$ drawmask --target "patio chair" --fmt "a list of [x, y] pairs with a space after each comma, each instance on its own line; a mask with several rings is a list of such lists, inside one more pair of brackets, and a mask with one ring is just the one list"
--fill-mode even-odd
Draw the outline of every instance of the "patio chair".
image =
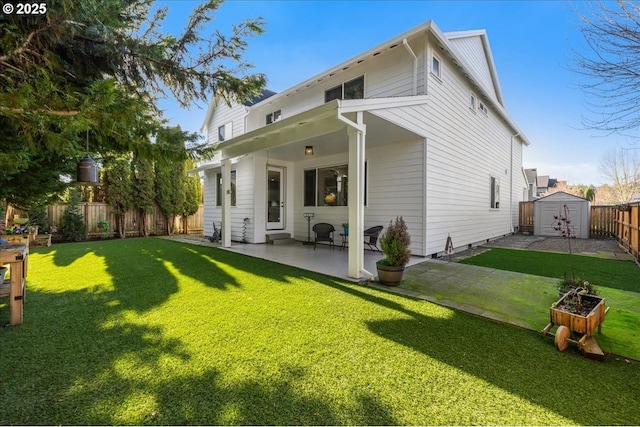
[[216, 227], [216, 223], [214, 221], [213, 224], [213, 233], [211, 237], [209, 237], [209, 241], [213, 243], [221, 243], [221, 228]]
[[364, 231], [364, 238], [368, 237], [368, 241], [366, 238], [363, 243], [368, 246], [370, 250], [376, 250], [379, 252], [381, 252], [377, 245], [378, 238], [384, 227], [382, 226], [376, 226], [369, 228]]
[[313, 230], [315, 234], [314, 247], [314, 251], [318, 242], [329, 242], [330, 247], [334, 250], [334, 233], [335, 229], [333, 225], [326, 223], [318, 223], [313, 226]]

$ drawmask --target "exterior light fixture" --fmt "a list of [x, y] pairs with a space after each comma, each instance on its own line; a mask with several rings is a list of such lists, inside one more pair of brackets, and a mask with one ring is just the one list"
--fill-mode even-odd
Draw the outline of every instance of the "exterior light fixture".
[[306, 146], [305, 149], [305, 156], [312, 156], [314, 155], [314, 151], [313, 146]]

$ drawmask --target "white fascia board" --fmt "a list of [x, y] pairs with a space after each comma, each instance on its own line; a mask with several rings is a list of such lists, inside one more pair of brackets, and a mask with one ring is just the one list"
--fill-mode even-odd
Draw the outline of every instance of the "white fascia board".
[[359, 64], [375, 55], [396, 47], [401, 47], [404, 39], [411, 39], [427, 32], [434, 23], [430, 20], [404, 33], [378, 45], [366, 51], [316, 75], [292, 87], [264, 100], [259, 103], [254, 105], [254, 107], [277, 100], [288, 95], [301, 91], [306, 90], [308, 85], [314, 86], [325, 79], [343, 71], [351, 67]]
[[340, 100], [339, 108], [341, 113], [350, 113], [362, 111], [371, 111], [424, 104], [428, 102], [429, 97], [426, 95], [418, 95], [416, 96], [393, 97], [379, 98], [372, 98], [348, 100]]
[[220, 168], [222, 163], [220, 162], [217, 162], [213, 163], [209, 163], [205, 164], [193, 169], [188, 170], [188, 174], [191, 175], [195, 175], [202, 171], [208, 170], [211, 169]]

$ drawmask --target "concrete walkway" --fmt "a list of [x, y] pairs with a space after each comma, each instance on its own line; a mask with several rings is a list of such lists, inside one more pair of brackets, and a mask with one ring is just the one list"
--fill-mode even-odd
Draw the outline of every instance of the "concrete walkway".
[[[370, 286], [428, 301], [454, 309], [533, 330], [540, 331], [549, 321], [549, 308], [557, 299], [557, 279], [493, 269], [438, 260], [425, 260], [425, 261], [406, 268], [402, 283], [396, 287], [389, 287], [375, 282], [369, 283]], [[546, 302], [540, 305], [541, 294]]]

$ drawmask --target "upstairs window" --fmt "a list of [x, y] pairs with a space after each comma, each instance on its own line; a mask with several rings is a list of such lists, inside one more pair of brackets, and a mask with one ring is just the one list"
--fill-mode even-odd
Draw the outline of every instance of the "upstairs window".
[[432, 55], [432, 62], [431, 71], [436, 77], [441, 78], [441, 63], [439, 59], [439, 58], [434, 55]]
[[218, 141], [221, 142], [226, 140], [227, 139], [232, 138], [232, 122], [230, 122], [223, 125], [218, 128]]
[[471, 111], [475, 113], [476, 105], [476, 97], [474, 93], [471, 93], [470, 96], [469, 103], [469, 107], [471, 110]]
[[484, 113], [486, 115], [488, 114], [488, 110], [485, 104], [484, 103], [480, 103], [478, 109]]
[[492, 176], [490, 179], [490, 198], [491, 196], [490, 205], [491, 209], [499, 209], [500, 205], [500, 183], [499, 179]]
[[332, 88], [325, 91], [325, 102], [331, 101], [335, 99], [364, 99], [364, 75], [359, 77]]
[[282, 117], [281, 110], [278, 110], [276, 111], [266, 115], [266, 123], [267, 125], [275, 122], [281, 119]]

